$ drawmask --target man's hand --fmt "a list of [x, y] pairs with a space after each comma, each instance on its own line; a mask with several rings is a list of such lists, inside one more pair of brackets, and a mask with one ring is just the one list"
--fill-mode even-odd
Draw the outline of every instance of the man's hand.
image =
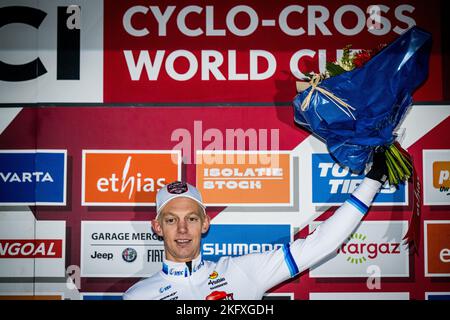
[[384, 149], [382, 148], [376, 148], [373, 154], [373, 161], [372, 166], [370, 170], [367, 174], [366, 177], [381, 182], [383, 185], [386, 180], [387, 180], [388, 176], [388, 168], [386, 162], [386, 157], [384, 154]]

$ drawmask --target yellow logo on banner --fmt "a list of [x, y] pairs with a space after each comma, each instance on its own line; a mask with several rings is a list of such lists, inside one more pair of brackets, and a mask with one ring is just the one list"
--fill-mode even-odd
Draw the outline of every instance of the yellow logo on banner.
[[292, 181], [291, 177], [292, 169], [292, 159], [290, 153], [286, 151], [198, 151], [196, 155], [196, 175], [197, 187], [201, 193], [206, 205], [246, 205], [250, 206], [267, 205], [292, 205]]

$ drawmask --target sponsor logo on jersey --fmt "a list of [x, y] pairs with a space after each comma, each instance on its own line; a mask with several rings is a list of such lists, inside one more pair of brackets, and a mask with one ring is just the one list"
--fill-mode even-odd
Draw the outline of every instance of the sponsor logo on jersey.
[[162, 297], [162, 298], [159, 299], [161, 300], [178, 300], [179, 297], [177, 295], [177, 291], [175, 291], [171, 293]]
[[228, 293], [224, 291], [214, 291], [206, 297], [205, 300], [234, 300], [234, 294], [232, 293]]
[[[312, 179], [313, 193], [312, 197], [314, 205], [339, 205], [346, 201], [349, 197], [356, 189], [365, 177], [364, 173], [359, 175], [352, 173], [346, 168], [342, 167], [334, 161], [328, 153], [312, 154]], [[408, 202], [407, 188], [403, 185], [399, 185], [398, 190], [394, 187], [382, 187], [372, 203], [375, 205], [406, 205]]]
[[66, 150], [0, 150], [0, 205], [65, 205], [66, 197]]
[[215, 271], [209, 275], [208, 287], [209, 286], [210, 286], [210, 290], [216, 289], [220, 287], [222, 287], [228, 284], [225, 279], [224, 277], [219, 277], [219, 275], [217, 271]]
[[164, 286], [159, 289], [159, 292], [162, 293], [168, 290], [173, 286], [170, 285], [166, 285], [168, 286]]

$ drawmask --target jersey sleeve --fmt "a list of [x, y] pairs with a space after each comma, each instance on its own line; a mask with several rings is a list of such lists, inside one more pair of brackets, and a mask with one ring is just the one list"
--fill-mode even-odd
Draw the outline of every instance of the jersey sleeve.
[[367, 212], [376, 194], [381, 186], [380, 182], [367, 178], [365, 178], [358, 188], [354, 192], [346, 202], [329, 218], [318, 226], [315, 231], [304, 239], [299, 239], [278, 249], [261, 253], [245, 255], [232, 259], [263, 292], [288, 279], [318, 263], [337, 249], [358, 225]]

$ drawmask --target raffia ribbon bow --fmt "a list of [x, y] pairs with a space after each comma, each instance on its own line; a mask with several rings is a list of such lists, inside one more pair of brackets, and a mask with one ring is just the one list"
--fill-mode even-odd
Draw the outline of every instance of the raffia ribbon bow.
[[301, 110], [304, 111], [309, 107], [311, 100], [313, 94], [316, 90], [326, 96], [342, 111], [348, 116], [356, 120], [355, 116], [353, 115], [352, 110], [355, 111], [356, 109], [335, 95], [331, 92], [323, 88], [318, 86], [321, 80], [321, 75], [317, 74], [312, 77], [309, 83], [306, 87], [301, 83], [297, 83], [297, 89], [300, 91], [306, 90], [310, 86], [312, 87], [308, 94], [301, 104]]

